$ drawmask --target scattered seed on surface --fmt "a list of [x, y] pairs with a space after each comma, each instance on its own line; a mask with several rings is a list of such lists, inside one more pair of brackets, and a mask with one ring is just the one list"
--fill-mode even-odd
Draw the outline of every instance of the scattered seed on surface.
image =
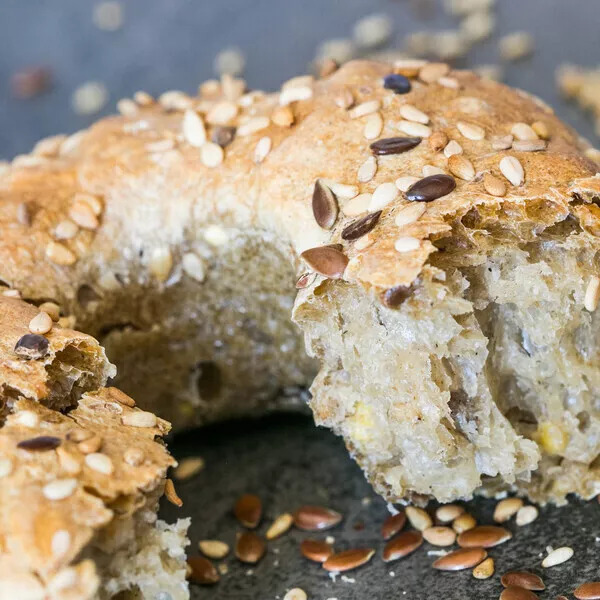
[[284, 106], [280, 106], [274, 109], [273, 113], [271, 115], [271, 119], [274, 123], [280, 127], [291, 127], [294, 122], [294, 114], [291, 106], [289, 104]]
[[374, 156], [370, 156], [372, 157], [367, 158], [363, 164], [359, 168], [357, 174], [357, 178], [359, 182], [364, 183], [371, 181], [375, 175], [377, 171], [377, 160]]
[[514, 516], [523, 505], [523, 499], [514, 497], [504, 499], [498, 502], [493, 513], [493, 520], [499, 523], [504, 523]]
[[531, 126], [534, 131], [538, 137], [544, 140], [548, 140], [550, 137], [550, 131], [548, 126], [545, 122], [541, 121], [535, 121]]
[[121, 419], [123, 424], [132, 427], [147, 428], [156, 427], [158, 422], [157, 417], [151, 412], [139, 410], [133, 410], [135, 411], [128, 412], [123, 415]]
[[[455, 520], [456, 518], [465, 513], [464, 507], [454, 504], [447, 504], [439, 507], [436, 511], [435, 515], [437, 520], [443, 523], [449, 523]], [[421, 204], [415, 206], [426, 208]]]
[[207, 138], [205, 126], [201, 116], [196, 112], [190, 109], [185, 111], [182, 123], [182, 129], [185, 140], [192, 146], [200, 148], [207, 140]]
[[335, 99], [335, 103], [340, 109], [346, 110], [351, 107], [354, 103], [354, 98], [351, 91], [348, 87], [344, 87], [336, 96]]
[[421, 143], [422, 138], [418, 137], [393, 137], [391, 138], [385, 138], [377, 141], [371, 144], [370, 147], [374, 155], [387, 155], [404, 153], [412, 149]]
[[37, 315], [30, 320], [29, 325], [29, 331], [33, 334], [43, 335], [47, 333], [51, 330], [53, 326], [53, 322], [51, 317], [46, 312], [40, 311]]
[[23, 440], [17, 443], [17, 447], [32, 452], [44, 452], [56, 449], [62, 442], [61, 438], [53, 436], [38, 436]]
[[591, 276], [586, 289], [584, 301], [584, 305], [586, 309], [590, 312], [595, 311], [598, 306], [600, 299], [600, 279], [596, 276]]
[[293, 514], [294, 524], [297, 528], [307, 531], [319, 531], [329, 529], [340, 523], [342, 519], [342, 515], [338, 512], [331, 509], [318, 506], [306, 505], [300, 508]]
[[75, 254], [65, 246], [57, 242], [51, 241], [46, 247], [46, 255], [49, 260], [54, 263], [61, 266], [71, 266], [77, 261]]
[[322, 563], [333, 555], [333, 550], [330, 544], [325, 541], [306, 539], [300, 544], [300, 550], [303, 556], [308, 559], [315, 562]]
[[211, 585], [217, 583], [220, 578], [216, 569], [212, 563], [207, 558], [200, 556], [193, 556], [187, 558], [187, 563], [189, 567], [189, 572], [188, 579], [192, 582], [201, 585]]
[[446, 174], [444, 170], [436, 166], [427, 164], [422, 167], [422, 173], [423, 177], [428, 177], [434, 175], [444, 175]]
[[402, 118], [406, 120], [415, 122], [427, 125], [429, 122], [429, 116], [423, 112], [412, 105], [408, 104], [402, 104], [399, 109], [399, 113]]
[[573, 592], [575, 597], [579, 600], [595, 600], [600, 599], [600, 582], [588, 582], [581, 585]]
[[427, 61], [422, 59], [399, 59], [394, 62], [394, 71], [395, 73], [404, 75], [406, 77], [416, 77], [422, 67], [424, 67], [427, 63]]
[[205, 460], [200, 457], [187, 457], [180, 460], [173, 472], [174, 479], [181, 481], [187, 480], [193, 477], [205, 468]]
[[559, 565], [569, 560], [573, 556], [574, 552], [572, 548], [564, 546], [566, 547], [560, 547], [554, 550], [547, 555], [542, 562], [542, 567], [547, 568], [554, 566]]
[[546, 141], [537, 139], [539, 140], [527, 141], [514, 141], [512, 145], [512, 149], [516, 151], [523, 152], [536, 152], [541, 151], [546, 149]]
[[501, 159], [499, 166], [500, 170], [513, 186], [520, 186], [524, 180], [524, 170], [519, 160], [512, 156], [506, 156]]
[[235, 548], [235, 556], [242, 562], [250, 564], [255, 564], [263, 557], [266, 550], [266, 545], [264, 540], [253, 532], [246, 531], [238, 535]]
[[289, 513], [283, 513], [276, 518], [270, 526], [267, 531], [265, 536], [267, 540], [270, 540], [278, 538], [289, 530], [293, 523], [293, 516]]
[[78, 447], [79, 451], [86, 455], [88, 454], [97, 452], [101, 448], [102, 444], [102, 438], [97, 435], [93, 435], [85, 440], [78, 443]]
[[131, 466], [138, 466], [142, 464], [145, 457], [143, 451], [138, 448], [128, 448], [124, 453], [123, 457], [125, 462]]
[[520, 587], [511, 586], [503, 590], [500, 595], [500, 600], [537, 600], [538, 596], [531, 591]]
[[444, 174], [436, 174], [424, 178], [418, 181], [409, 188], [406, 193], [406, 198], [411, 201], [430, 202], [446, 195], [453, 191], [457, 185], [454, 178]]
[[474, 528], [477, 524], [476, 519], [472, 515], [468, 513], [464, 513], [458, 517], [452, 522], [452, 526], [455, 531], [459, 534]]
[[511, 133], [517, 140], [526, 141], [538, 140], [538, 136], [531, 126], [523, 122], [518, 122], [513, 125], [511, 129]]
[[401, 531], [404, 527], [406, 523], [406, 516], [404, 510], [397, 513], [397, 514], [388, 516], [384, 522], [381, 529], [381, 534], [384, 540], [388, 540], [394, 536]]
[[431, 544], [436, 546], [443, 547], [452, 545], [456, 539], [456, 532], [449, 527], [443, 526], [434, 526], [424, 530], [422, 533], [424, 539]]
[[496, 526], [489, 526], [485, 525], [476, 527], [460, 534], [457, 540], [458, 545], [464, 548], [471, 548], [475, 547], [490, 548], [505, 542], [512, 538], [512, 533], [508, 530], [502, 527]]
[[112, 461], [109, 456], [97, 452], [93, 452], [85, 455], [85, 464], [90, 468], [95, 471], [105, 475], [110, 475], [114, 472], [114, 467]]
[[381, 215], [381, 211], [376, 211], [365, 216], [349, 225], [343, 230], [341, 235], [342, 239], [350, 241], [359, 239], [361, 237], [369, 233], [376, 225]]
[[228, 554], [230, 549], [228, 544], [219, 540], [201, 540], [198, 545], [200, 550], [206, 557], [214, 559], [222, 559]]
[[344, 551], [333, 555], [326, 560], [323, 564], [323, 568], [328, 571], [337, 572], [341, 572], [351, 570], [363, 565], [369, 562], [375, 553], [375, 550], [370, 548], [358, 548]]
[[279, 98], [279, 103], [283, 106], [296, 102], [308, 100], [313, 97], [313, 89], [309, 86], [298, 86], [296, 87], [289, 87], [281, 91]]
[[506, 135], [504, 136], [496, 136], [492, 138], [491, 143], [493, 149], [498, 150], [502, 150], [511, 149], [514, 139], [512, 135]]
[[283, 600], [307, 600], [307, 595], [305, 591], [300, 588], [293, 588], [288, 591], [284, 596]]
[[457, 121], [456, 126], [461, 135], [466, 138], [473, 141], [478, 141], [484, 139], [485, 135], [485, 130], [478, 125], [471, 123], [463, 121]]
[[486, 173], [483, 178], [483, 182], [484, 188], [486, 192], [493, 196], [500, 197], [505, 196], [506, 192], [506, 186], [504, 182], [498, 178], [494, 176], [489, 173]]
[[433, 568], [440, 570], [455, 571], [474, 567], [484, 560], [487, 556], [487, 552], [482, 548], [462, 548], [437, 559], [433, 564]]
[[328, 246], [322, 246], [303, 251], [300, 256], [311, 269], [327, 278], [334, 279], [341, 279], [348, 263], [348, 258], [338, 249]]
[[214, 127], [211, 137], [212, 142], [223, 148], [227, 147], [235, 138], [236, 131], [235, 127], [227, 126]]
[[262, 515], [262, 503], [259, 497], [253, 494], [243, 494], [236, 502], [233, 509], [236, 519], [245, 527], [252, 529], [256, 528], [260, 522]]
[[206, 167], [213, 168], [221, 164], [224, 158], [224, 153], [221, 146], [212, 142], [205, 142], [200, 149], [200, 157], [202, 162]]
[[523, 571], [511, 571], [502, 575], [501, 580], [501, 584], [505, 587], [520, 587], [525, 589], [541, 591], [545, 589], [545, 585], [542, 579], [538, 576], [532, 573]]
[[407, 506], [405, 510], [407, 518], [412, 526], [419, 531], [423, 531], [433, 525], [433, 522], [430, 515], [423, 509], [418, 507], [411, 506]]
[[421, 531], [406, 531], [388, 541], [383, 550], [383, 560], [386, 562], [397, 560], [406, 556], [413, 552], [423, 544], [423, 537]]
[[494, 559], [490, 557], [486, 559], [474, 568], [472, 572], [473, 577], [477, 579], [487, 579], [494, 574]]

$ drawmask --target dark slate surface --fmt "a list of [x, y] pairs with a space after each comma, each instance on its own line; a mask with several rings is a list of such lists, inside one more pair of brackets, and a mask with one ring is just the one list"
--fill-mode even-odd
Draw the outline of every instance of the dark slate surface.
[[[97, 30], [93, 24], [91, 0], [0, 0], [0, 159], [29, 150], [38, 138], [59, 132], [71, 132], [90, 124], [96, 117], [76, 116], [70, 106], [71, 92], [88, 79], [105, 82], [112, 98], [104, 113], [112, 112], [116, 100], [141, 88], [155, 94], [173, 87], [192, 92], [198, 83], [211, 75], [214, 55], [226, 46], [238, 45], [247, 56], [246, 78], [251, 86], [273, 90], [285, 78], [304, 71], [322, 39], [348, 36], [356, 19], [378, 10], [393, 16], [398, 40], [409, 31], [454, 26], [450, 19], [440, 14], [424, 22], [416, 16], [411, 0], [124, 0], [125, 26], [114, 34]], [[200, 538], [217, 537], [233, 543], [237, 527], [230, 510], [238, 494], [248, 491], [259, 493], [266, 506], [262, 533], [273, 517], [302, 503], [315, 502], [332, 506], [346, 514], [345, 522], [333, 531], [339, 550], [356, 544], [382, 546], [377, 532], [387, 512], [383, 502], [373, 496], [360, 471], [344, 451], [341, 441], [328, 432], [314, 427], [308, 419], [288, 416], [227, 425], [185, 434], [171, 445], [177, 457], [200, 454], [206, 458], [207, 469], [193, 480], [177, 486], [185, 504], [181, 510], [165, 505], [163, 517], [193, 516], [191, 535], [194, 547]], [[474, 581], [469, 571], [456, 574], [438, 573], [429, 568], [435, 557], [427, 555], [427, 546], [401, 562], [385, 566], [377, 556], [369, 565], [347, 575], [356, 581], [332, 581], [321, 568], [302, 559], [296, 546], [306, 535], [294, 530], [269, 546], [267, 557], [251, 572], [230, 556], [226, 561], [230, 569], [219, 585], [211, 589], [193, 588], [193, 599], [268, 600], [282, 598], [288, 588], [300, 585], [313, 600], [474, 599], [497, 598], [501, 589], [496, 576], [488, 582]], [[562, 61], [595, 66], [598, 62], [598, 3], [592, 0], [498, 0], [498, 32], [505, 33], [523, 28], [534, 33], [537, 42], [534, 57], [507, 68], [506, 82], [537, 94], [556, 107], [559, 114], [585, 135], [594, 139], [592, 122], [575, 108], [561, 102], [554, 84], [554, 66]], [[576, 553], [571, 562], [543, 572], [548, 588], [541, 598], [555, 598], [558, 593], [569, 593], [582, 581], [600, 578], [598, 567], [600, 552], [597, 503], [574, 503], [566, 509], [547, 508], [537, 522], [520, 530], [512, 541], [492, 551], [499, 572], [515, 568], [529, 568], [541, 574], [540, 557], [546, 546], [572, 545]], [[34, 100], [20, 101], [9, 96], [9, 76], [24, 66], [44, 64], [53, 69], [55, 84], [51, 91]], [[478, 45], [462, 66], [497, 61], [494, 41]], [[469, 505], [469, 510], [489, 523], [494, 502], [479, 500]], [[354, 524], [361, 521], [366, 528], [356, 532]], [[369, 506], [362, 505], [362, 498], [373, 498]]]

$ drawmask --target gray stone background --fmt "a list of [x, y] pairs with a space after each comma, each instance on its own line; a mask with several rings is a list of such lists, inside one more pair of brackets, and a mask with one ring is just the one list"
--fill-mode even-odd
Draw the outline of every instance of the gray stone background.
[[[387, 13], [394, 21], [396, 46], [410, 31], [453, 28], [457, 23], [438, 9], [430, 19], [421, 18], [412, 0], [123, 0], [124, 26], [116, 32], [100, 31], [92, 21], [92, 0], [0, 0], [0, 159], [29, 150], [38, 138], [60, 132], [72, 132], [88, 125], [98, 117], [75, 115], [70, 102], [73, 91], [87, 80], [103, 81], [110, 93], [110, 101], [100, 114], [113, 113], [116, 100], [142, 88], [154, 94], [172, 88], [193, 92], [199, 82], [214, 75], [213, 58], [223, 48], [235, 45], [246, 55], [245, 76], [250, 86], [274, 90], [283, 79], [305, 71], [320, 41], [350, 35], [355, 20], [375, 12]], [[332, 532], [339, 550], [358, 545], [372, 545], [380, 551], [379, 526], [387, 514], [384, 502], [374, 496], [340, 441], [328, 432], [314, 427], [309, 418], [287, 415], [240, 423], [229, 423], [189, 433], [171, 441], [175, 456], [202, 455], [208, 464], [201, 474], [177, 487], [184, 502], [182, 510], [165, 504], [162, 517], [193, 516], [191, 553], [196, 551], [198, 539], [216, 537], [233, 544], [237, 527], [230, 509], [242, 492], [256, 492], [264, 499], [266, 517], [259, 531], [263, 533], [272, 518], [303, 503], [321, 503], [344, 512], [344, 522]], [[290, 587], [301, 586], [312, 600], [439, 600], [485, 600], [500, 596], [499, 574], [514, 568], [526, 568], [543, 575], [549, 589], [539, 597], [553, 599], [560, 593], [570, 595], [575, 586], [587, 580], [600, 579], [599, 504], [574, 502], [567, 508], [546, 507], [537, 521], [521, 530], [510, 524], [515, 539], [489, 552], [497, 561], [497, 574], [488, 581], [475, 581], [469, 571], [453, 574], [432, 571], [428, 545], [402, 561], [387, 566], [377, 557], [367, 566], [334, 582], [321, 568], [302, 559], [297, 545], [306, 535], [294, 530], [269, 546], [267, 555], [255, 569], [242, 566], [231, 556], [225, 560], [230, 572], [213, 588], [192, 587], [193, 599], [280, 600]], [[533, 92], [556, 107], [558, 114], [595, 142], [591, 118], [561, 100], [554, 83], [554, 66], [565, 61], [590, 66], [600, 63], [600, 5], [597, 0], [497, 0], [497, 32], [503, 34], [523, 28], [534, 35], [536, 47], [533, 57], [506, 68], [505, 81]], [[52, 69], [54, 84], [50, 91], [32, 100], [17, 100], [10, 94], [10, 75], [29, 65], [46, 65]], [[561, 566], [542, 571], [540, 564], [547, 546], [571, 545], [576, 551], [573, 560]], [[459, 66], [497, 62], [496, 37], [477, 46]], [[490, 522], [494, 503], [479, 499], [467, 508], [483, 522]]]

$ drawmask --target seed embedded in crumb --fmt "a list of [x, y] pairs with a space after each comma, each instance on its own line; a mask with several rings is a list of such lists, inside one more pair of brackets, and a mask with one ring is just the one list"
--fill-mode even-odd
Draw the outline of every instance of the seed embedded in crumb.
[[433, 522], [430, 516], [424, 509], [417, 507], [411, 506], [407, 506], [405, 510], [407, 518], [412, 526], [419, 531], [423, 531], [433, 525]]
[[10, 458], [0, 458], [0, 479], [6, 477], [12, 473], [13, 468], [13, 464]]
[[46, 247], [46, 257], [52, 262], [61, 266], [72, 266], [77, 260], [75, 254], [65, 246], [57, 242], [51, 241]]
[[518, 187], [524, 182], [524, 170], [520, 162], [516, 157], [510, 156], [506, 156], [501, 159], [499, 166], [500, 170], [513, 186]]
[[597, 308], [600, 300], [600, 279], [596, 276], [591, 276], [586, 289], [584, 301], [584, 305], [586, 309], [590, 312], [594, 312]]
[[320, 563], [325, 562], [329, 557], [333, 555], [333, 550], [330, 544], [325, 541], [308, 539], [304, 539], [300, 545], [300, 551], [303, 556], [309, 560]]
[[543, 121], [535, 121], [531, 126], [534, 131], [538, 137], [544, 140], [548, 140], [550, 137], [550, 131], [548, 125]]
[[405, 120], [400, 120], [396, 125], [397, 128], [404, 133], [410, 136], [418, 137], [423, 138], [428, 138], [432, 133], [431, 127], [417, 122]]
[[317, 506], [306, 505], [301, 507], [293, 514], [294, 524], [297, 528], [307, 531], [319, 531], [329, 529], [340, 523], [342, 519], [342, 515], [338, 512], [328, 508]]
[[523, 499], [514, 497], [512, 498], [507, 498], [498, 502], [495, 508], [493, 516], [494, 521], [500, 523], [504, 523], [514, 516], [523, 505]]
[[438, 81], [442, 77], [447, 75], [450, 70], [449, 64], [443, 63], [427, 63], [420, 69], [418, 74], [419, 78], [426, 83], [434, 83]]
[[380, 109], [381, 105], [380, 100], [370, 100], [357, 105], [353, 108], [348, 111], [348, 116], [352, 119], [356, 119], [375, 113]]
[[206, 167], [211, 168], [216, 167], [222, 163], [224, 158], [224, 153], [221, 146], [212, 142], [205, 142], [200, 149], [200, 155], [201, 161]]
[[182, 124], [182, 130], [184, 138], [191, 146], [199, 148], [207, 141], [206, 129], [202, 118], [195, 110], [187, 109], [184, 113]]
[[262, 502], [258, 496], [253, 494], [243, 494], [236, 502], [233, 509], [236, 519], [245, 527], [252, 529], [256, 528], [260, 522], [262, 515]]
[[377, 139], [380, 135], [382, 131], [383, 127], [383, 120], [379, 112], [375, 112], [367, 117], [364, 128], [364, 137], [368, 140], [372, 140]]
[[420, 249], [420, 241], [416, 238], [408, 236], [398, 238], [395, 242], [394, 245], [395, 250], [400, 253], [411, 252]]
[[377, 159], [373, 156], [369, 156], [365, 161], [359, 168], [357, 174], [357, 178], [359, 182], [364, 183], [371, 181], [375, 175], [377, 171]]
[[399, 113], [402, 118], [407, 120], [423, 124], [428, 124], [430, 119], [428, 115], [414, 106], [409, 104], [402, 104], [399, 109]]
[[114, 470], [114, 466], [110, 457], [104, 454], [96, 452], [92, 452], [85, 456], [85, 464], [90, 468], [95, 471], [105, 475], [111, 475]]
[[336, 105], [341, 109], [346, 110], [350, 108], [354, 103], [354, 98], [351, 91], [349, 87], [344, 87], [339, 91], [334, 100]]
[[395, 184], [391, 182], [386, 182], [377, 186], [372, 196], [369, 206], [369, 210], [373, 212], [384, 208], [391, 203], [398, 197], [399, 191]]
[[64, 499], [70, 496], [74, 493], [77, 486], [77, 480], [72, 478], [66, 478], [64, 479], [57, 479], [48, 483], [42, 488], [42, 492], [45, 498], [55, 501]]
[[403, 176], [396, 179], [395, 184], [400, 191], [405, 192], [414, 184], [420, 179], [412, 176]]
[[87, 454], [95, 453], [101, 448], [102, 444], [102, 438], [97, 435], [93, 435], [87, 439], [78, 443], [78, 450], [84, 454], [89, 455]]
[[284, 106], [280, 106], [274, 109], [273, 113], [271, 115], [271, 119], [274, 123], [280, 127], [291, 127], [294, 122], [294, 114], [291, 106], [289, 104]]
[[494, 574], [494, 559], [490, 557], [486, 559], [474, 568], [472, 572], [474, 578], [479, 579], [487, 579]]
[[253, 159], [255, 163], [262, 163], [269, 153], [271, 149], [272, 145], [272, 141], [270, 137], [264, 135], [257, 143], [254, 150]]
[[395, 225], [401, 228], [417, 221], [426, 211], [426, 205], [423, 203], [413, 203], [401, 209], [396, 215], [394, 219]]
[[125, 462], [131, 466], [138, 466], [142, 464], [144, 460], [144, 455], [143, 451], [138, 448], [128, 448], [125, 452], [123, 457]]
[[322, 565], [325, 570], [333, 572], [341, 572], [351, 570], [363, 565], [370, 561], [375, 553], [375, 550], [371, 548], [358, 548], [344, 551], [333, 555], [326, 560]]
[[266, 539], [270, 540], [278, 538], [289, 530], [293, 523], [293, 516], [289, 513], [283, 513], [276, 518], [270, 526], [267, 531], [265, 535]]
[[349, 216], [356, 216], [366, 212], [369, 208], [370, 203], [372, 198], [372, 194], [367, 193], [361, 194], [350, 200], [345, 203], [343, 207], [343, 211], [344, 215]]
[[222, 559], [228, 554], [230, 549], [228, 544], [219, 540], [201, 540], [199, 543], [199, 548], [202, 553], [209, 558], [216, 559]]
[[30, 320], [29, 325], [29, 329], [32, 334], [37, 334], [42, 335], [50, 332], [53, 326], [53, 322], [51, 317], [45, 312], [41, 311], [34, 317]]
[[564, 546], [566, 547], [560, 547], [554, 550], [547, 555], [542, 562], [542, 567], [547, 568], [561, 564], [569, 560], [573, 556], [574, 552], [572, 548]]
[[183, 481], [190, 479], [203, 470], [205, 466], [205, 460], [201, 457], [186, 457], [180, 461], [178, 465], [174, 470], [173, 475], [176, 480]]
[[454, 155], [462, 154], [463, 152], [462, 146], [454, 140], [450, 140], [447, 144], [443, 149], [444, 151], [444, 155], [448, 158]]
[[265, 553], [266, 549], [266, 545], [264, 540], [253, 532], [246, 531], [238, 535], [235, 548], [235, 555], [240, 561], [249, 564], [254, 564], [258, 563]]

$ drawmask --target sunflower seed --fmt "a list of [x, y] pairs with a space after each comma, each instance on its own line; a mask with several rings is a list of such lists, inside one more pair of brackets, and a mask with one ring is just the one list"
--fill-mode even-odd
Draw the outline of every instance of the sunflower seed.
[[529, 524], [536, 520], [539, 514], [537, 507], [530, 505], [522, 507], [518, 510], [516, 517], [516, 524], [519, 526], [524, 526]]
[[190, 479], [204, 469], [205, 463], [204, 459], [200, 457], [186, 457], [180, 461], [173, 474], [175, 479], [182, 481]]
[[574, 552], [571, 547], [559, 547], [551, 552], [546, 556], [542, 562], [542, 567], [547, 568], [561, 564], [569, 560], [573, 556]]
[[234, 514], [238, 521], [245, 527], [252, 529], [257, 527], [261, 519], [262, 513], [262, 503], [259, 497], [253, 494], [243, 494], [236, 502], [234, 506]]
[[522, 166], [518, 159], [512, 156], [506, 156], [501, 159], [499, 166], [500, 170], [513, 186], [520, 186], [524, 180], [524, 171]]
[[422, 545], [424, 539], [420, 531], [407, 531], [390, 540], [385, 546], [383, 552], [383, 560], [386, 562], [397, 560], [406, 556], [413, 552]]
[[308, 539], [301, 541], [300, 550], [303, 556], [308, 559], [315, 562], [322, 563], [324, 562], [333, 555], [333, 550], [330, 544], [324, 541]]
[[124, 425], [135, 427], [146, 428], [157, 427], [157, 417], [153, 413], [139, 410], [128, 412], [122, 416], [121, 420]]
[[446, 195], [453, 191], [456, 186], [454, 178], [444, 174], [436, 174], [424, 178], [415, 183], [406, 191], [406, 198], [411, 201], [430, 202]]
[[247, 531], [238, 535], [235, 548], [235, 556], [242, 562], [250, 564], [255, 564], [262, 558], [266, 550], [266, 545], [263, 539], [254, 533]]
[[[461, 506], [454, 504], [447, 504], [439, 507], [436, 511], [435, 516], [438, 521], [444, 523], [448, 523], [454, 521], [456, 518], [465, 513], [465, 509]], [[418, 206], [424, 206], [419, 204]]]
[[471, 181], [475, 176], [475, 169], [472, 163], [467, 158], [460, 154], [452, 154], [448, 160], [448, 167], [451, 173], [462, 180]]
[[454, 140], [450, 140], [444, 149], [444, 155], [448, 158], [454, 155], [462, 154], [463, 150], [459, 143]]
[[523, 505], [523, 500], [520, 498], [509, 498], [499, 501], [495, 508], [493, 516], [495, 522], [502, 523], [507, 521], [514, 516]]
[[457, 540], [458, 545], [464, 548], [471, 548], [475, 547], [488, 548], [498, 545], [507, 541], [512, 538], [511, 532], [503, 527], [493, 526], [478, 526], [460, 534]]
[[447, 75], [450, 69], [448, 64], [444, 63], [427, 63], [420, 69], [418, 75], [421, 80], [427, 83], [434, 83], [440, 79], [440, 77]]
[[341, 522], [342, 518], [341, 514], [331, 509], [318, 506], [305, 505], [301, 507], [293, 514], [294, 524], [297, 528], [307, 531], [317, 531], [329, 529]]
[[355, 119], [363, 117], [371, 114], [376, 112], [380, 109], [381, 105], [380, 100], [370, 100], [357, 105], [353, 108], [348, 111], [348, 115], [351, 119]]
[[506, 194], [506, 186], [503, 181], [487, 172], [483, 178], [483, 184], [485, 189], [489, 194], [494, 196], [501, 197]]
[[188, 579], [194, 583], [202, 585], [211, 585], [217, 583], [220, 578], [218, 573], [213, 564], [206, 558], [199, 556], [194, 556], [192, 557], [188, 557], [187, 562], [189, 569]]
[[425, 125], [429, 123], [429, 116], [423, 112], [412, 105], [408, 104], [404, 104], [400, 106], [399, 113], [402, 118], [409, 121], [420, 123]]
[[494, 574], [494, 558], [487, 558], [473, 569], [472, 573], [474, 578], [479, 579], [487, 579]]
[[212, 142], [205, 142], [200, 149], [200, 155], [201, 161], [206, 167], [213, 168], [221, 164], [224, 158], [224, 153], [221, 146]]
[[462, 121], [458, 121], [456, 126], [461, 135], [466, 138], [473, 141], [478, 141], [484, 139], [485, 135], [485, 130], [481, 127], [475, 124], [467, 122]]
[[46, 245], [46, 255], [49, 260], [58, 265], [63, 266], [70, 266], [74, 264], [77, 259], [74, 253], [65, 246], [57, 242], [51, 241]]
[[372, 198], [372, 194], [367, 193], [361, 194], [350, 200], [345, 203], [343, 207], [343, 211], [345, 215], [350, 216], [355, 216], [363, 213], [367, 211], [369, 207]]
[[325, 277], [332, 279], [341, 279], [348, 263], [348, 259], [341, 251], [329, 246], [322, 246], [309, 249], [302, 252], [300, 256], [310, 268]]
[[513, 125], [511, 129], [511, 134], [518, 140], [525, 141], [529, 141], [538, 140], [538, 136], [531, 126], [527, 124], [522, 122], [518, 122]]
[[500, 600], [537, 600], [538, 596], [532, 592], [526, 589], [518, 587], [511, 586], [503, 590], [500, 596]]
[[228, 554], [230, 549], [228, 544], [219, 540], [201, 540], [199, 543], [199, 548], [202, 553], [209, 558], [216, 559], [222, 559]]
[[405, 120], [400, 120], [396, 125], [397, 128], [404, 133], [410, 136], [418, 137], [423, 138], [427, 138], [431, 135], [432, 131], [430, 127], [416, 122]]
[[505, 587], [513, 586], [531, 590], [538, 590], [540, 591], [545, 589], [545, 585], [542, 579], [538, 576], [532, 573], [521, 571], [515, 571], [511, 572], [508, 572], [502, 575], [501, 580], [501, 584]]
[[579, 600], [595, 600], [600, 599], [600, 582], [588, 582], [579, 586], [573, 593], [575, 597]]
[[359, 182], [364, 183], [371, 181], [375, 175], [377, 171], [377, 160], [374, 156], [370, 156], [372, 157], [367, 158], [363, 164], [359, 168], [357, 174], [357, 178]]
[[456, 532], [449, 527], [443, 526], [436, 526], [425, 529], [422, 533], [424, 539], [432, 545], [443, 547], [452, 545], [456, 539]]
[[413, 237], [400, 237], [395, 241], [394, 246], [395, 250], [400, 253], [411, 252], [420, 249], [420, 241]]
[[412, 176], [403, 176], [398, 178], [395, 182], [396, 187], [401, 191], [405, 192], [414, 184], [420, 179]]
[[406, 510], [406, 515], [411, 525], [417, 530], [422, 531], [434, 525], [430, 516], [424, 509], [412, 506], [407, 506], [405, 510]]
[[444, 170], [440, 168], [433, 165], [432, 165], [427, 164], [422, 167], [422, 173], [423, 177], [428, 177], [434, 175], [444, 175], [446, 174]]
[[394, 183], [390, 182], [379, 184], [375, 190], [372, 196], [369, 206], [369, 211], [377, 211], [383, 209], [397, 198], [399, 193], [398, 189]]
[[445, 148], [448, 143], [448, 137], [444, 132], [440, 131], [434, 131], [428, 139], [430, 147], [434, 152], [438, 152]]
[[254, 150], [253, 157], [254, 162], [258, 164], [259, 163], [263, 162], [266, 157], [269, 153], [271, 149], [272, 145], [272, 141], [270, 137], [264, 135], [257, 143]]
[[42, 489], [43, 496], [50, 500], [62, 500], [72, 495], [77, 487], [77, 480], [72, 478], [67, 478], [65, 479], [57, 479], [46, 484]]
[[93, 211], [90, 205], [85, 202], [79, 200], [74, 202], [69, 209], [69, 215], [70, 219], [83, 229], [94, 230], [98, 228], [99, 224], [96, 214]]
[[194, 111], [189, 109], [185, 111], [182, 123], [182, 129], [184, 138], [191, 146], [200, 148], [207, 141], [206, 130], [202, 118]]
[[50, 436], [39, 436], [23, 440], [17, 443], [17, 448], [23, 449], [32, 452], [43, 452], [56, 449], [62, 442], [61, 438]]
[[394, 536], [398, 533], [404, 528], [406, 521], [406, 516], [404, 511], [401, 511], [396, 514], [388, 516], [384, 522], [381, 529], [381, 533], [384, 540], [388, 540]]
[[451, 89], [460, 89], [460, 83], [456, 78], [443, 76], [438, 79], [437, 83], [442, 86]]
[[360, 548], [356, 549], [351, 549], [333, 555], [326, 560], [323, 564], [323, 568], [328, 571], [337, 572], [347, 571], [363, 565], [370, 561], [375, 553], [375, 550], [370, 548]]
[[423, 138], [418, 137], [393, 137], [391, 138], [385, 138], [377, 141], [371, 144], [370, 147], [374, 155], [387, 155], [403, 153], [410, 150], [420, 144]]
[[36, 316], [31, 319], [28, 326], [29, 330], [32, 334], [36, 334], [41, 335], [48, 333], [53, 327], [53, 323], [52, 319], [46, 312], [40, 311]]
[[381, 115], [378, 111], [368, 116], [365, 123], [364, 128], [364, 137], [368, 140], [372, 140], [377, 139], [380, 135], [382, 131], [383, 127], [383, 120]]
[[288, 591], [283, 598], [283, 600], [307, 600], [307, 595], [305, 591], [300, 588], [293, 588]]
[[461, 570], [474, 567], [484, 560], [487, 556], [487, 552], [482, 548], [469, 548], [467, 549], [460, 549], [450, 553], [436, 560], [432, 565], [435, 569], [452, 571]]
[[376, 225], [381, 215], [381, 211], [378, 211], [371, 213], [347, 226], [343, 231], [341, 235], [342, 239], [350, 241], [355, 240], [370, 232]]
[[411, 91], [411, 84], [409, 79], [403, 75], [394, 73], [389, 75], [384, 78], [383, 83], [384, 88], [389, 89], [398, 94], [405, 94]]
[[97, 452], [93, 452], [85, 455], [85, 464], [91, 469], [99, 473], [106, 475], [111, 475], [114, 470], [114, 466], [110, 457], [105, 454]]
[[396, 214], [395, 219], [395, 224], [401, 228], [412, 223], [417, 221], [424, 213], [426, 210], [425, 204], [421, 203], [415, 203], [405, 207]]
[[511, 149], [514, 139], [512, 135], [506, 135], [504, 136], [497, 136], [493, 137], [491, 143], [493, 149], [498, 150], [502, 150]]
[[279, 537], [289, 530], [293, 523], [293, 516], [289, 513], [283, 513], [276, 518], [270, 526], [267, 531], [265, 536], [267, 540], [275, 539]]
[[546, 149], [546, 142], [543, 140], [534, 140], [532, 141], [515, 141], [512, 145], [512, 149], [516, 151], [527, 152], [534, 152], [541, 151]]

